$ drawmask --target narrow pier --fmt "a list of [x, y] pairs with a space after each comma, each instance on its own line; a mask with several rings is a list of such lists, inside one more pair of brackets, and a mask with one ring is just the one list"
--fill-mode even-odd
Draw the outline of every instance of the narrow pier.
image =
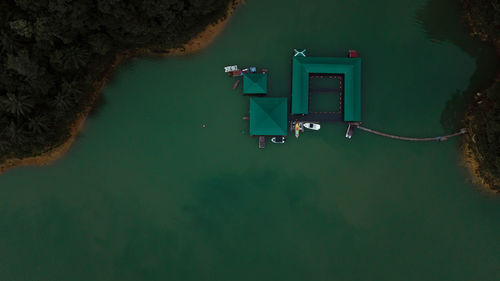
[[421, 138], [417, 138], [407, 137], [392, 135], [384, 133], [367, 128], [358, 125], [357, 128], [367, 132], [385, 137], [399, 140], [410, 141], [445, 141], [452, 137], [458, 136], [466, 133], [466, 129], [462, 128], [459, 132], [453, 134], [442, 136], [433, 137]]
[[259, 148], [263, 149], [265, 146], [265, 136], [259, 136]]

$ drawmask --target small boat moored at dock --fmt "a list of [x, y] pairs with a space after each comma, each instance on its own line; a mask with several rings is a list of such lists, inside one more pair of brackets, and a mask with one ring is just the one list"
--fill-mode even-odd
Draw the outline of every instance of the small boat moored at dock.
[[315, 123], [304, 123], [304, 127], [308, 129], [315, 130], [320, 130], [320, 125]]
[[353, 132], [353, 128], [354, 128], [350, 123], [348, 126], [348, 129], [347, 129], [345, 137], [349, 139], [351, 139]]
[[271, 141], [274, 143], [282, 144], [285, 143], [286, 140], [285, 137], [281, 136], [279, 136], [271, 138]]
[[228, 66], [224, 67], [224, 70], [226, 73], [231, 72], [238, 70], [238, 66], [236, 65], [231, 65], [233, 66]]

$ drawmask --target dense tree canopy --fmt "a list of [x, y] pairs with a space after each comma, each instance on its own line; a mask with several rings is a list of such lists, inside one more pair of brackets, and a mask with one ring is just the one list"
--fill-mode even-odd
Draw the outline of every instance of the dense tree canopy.
[[[499, 74], [495, 83], [482, 93], [479, 93], [469, 107], [468, 114], [464, 124], [469, 128], [470, 136], [468, 143], [478, 162], [480, 176], [494, 189], [500, 191], [500, 80], [500, 74]], [[500, 48], [500, 0], [461, 0], [464, 4], [467, 17], [475, 35], [479, 36], [484, 40], [489, 40], [496, 44], [497, 48]]]
[[500, 190], [500, 83], [497, 83], [483, 93], [482, 96], [478, 97], [474, 110], [473, 131], [476, 135], [474, 138], [476, 151], [478, 158], [481, 159], [480, 165], [482, 165], [482, 176], [495, 188]]
[[87, 104], [95, 82], [101, 79], [114, 60], [116, 54], [126, 49], [145, 48], [165, 49], [178, 46], [186, 42], [206, 26], [224, 16], [229, 0], [1, 0], [0, 5], [0, 77], [0, 159], [13, 156], [21, 157], [36, 154], [62, 142], [68, 137], [68, 126], [74, 122], [77, 115]]
[[480, 36], [484, 39], [497, 40], [500, 38], [500, 0], [462, 0], [464, 5], [470, 22], [472, 27], [475, 34]]

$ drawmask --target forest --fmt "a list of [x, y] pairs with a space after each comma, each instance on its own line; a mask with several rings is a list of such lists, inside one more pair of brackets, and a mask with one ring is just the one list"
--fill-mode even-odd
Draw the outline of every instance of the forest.
[[[479, 166], [477, 171], [481, 179], [494, 190], [500, 191], [500, 73], [497, 73], [496, 79], [489, 85], [485, 85], [485, 90], [478, 92], [470, 104], [464, 122], [469, 131], [469, 136], [466, 141]], [[500, 0], [462, 0], [465, 9], [466, 17], [472, 29], [472, 34], [483, 40], [491, 42], [496, 45], [499, 54], [500, 52]]]
[[7, 158], [21, 158], [40, 154], [63, 143], [69, 136], [69, 129], [83, 109], [90, 106], [92, 92], [96, 91], [95, 86], [109, 70], [118, 55], [127, 50], [145, 49], [154, 50], [164, 50], [181, 46], [209, 25], [225, 17], [230, 0], [27, 0], [1, 0], [0, 5], [0, 88], [0, 163]]

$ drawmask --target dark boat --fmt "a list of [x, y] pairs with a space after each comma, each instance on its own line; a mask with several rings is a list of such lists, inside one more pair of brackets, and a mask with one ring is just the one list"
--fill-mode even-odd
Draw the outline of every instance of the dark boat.
[[285, 137], [281, 136], [279, 136], [271, 138], [271, 141], [274, 143], [282, 144], [285, 143], [285, 139], [286, 141]]

